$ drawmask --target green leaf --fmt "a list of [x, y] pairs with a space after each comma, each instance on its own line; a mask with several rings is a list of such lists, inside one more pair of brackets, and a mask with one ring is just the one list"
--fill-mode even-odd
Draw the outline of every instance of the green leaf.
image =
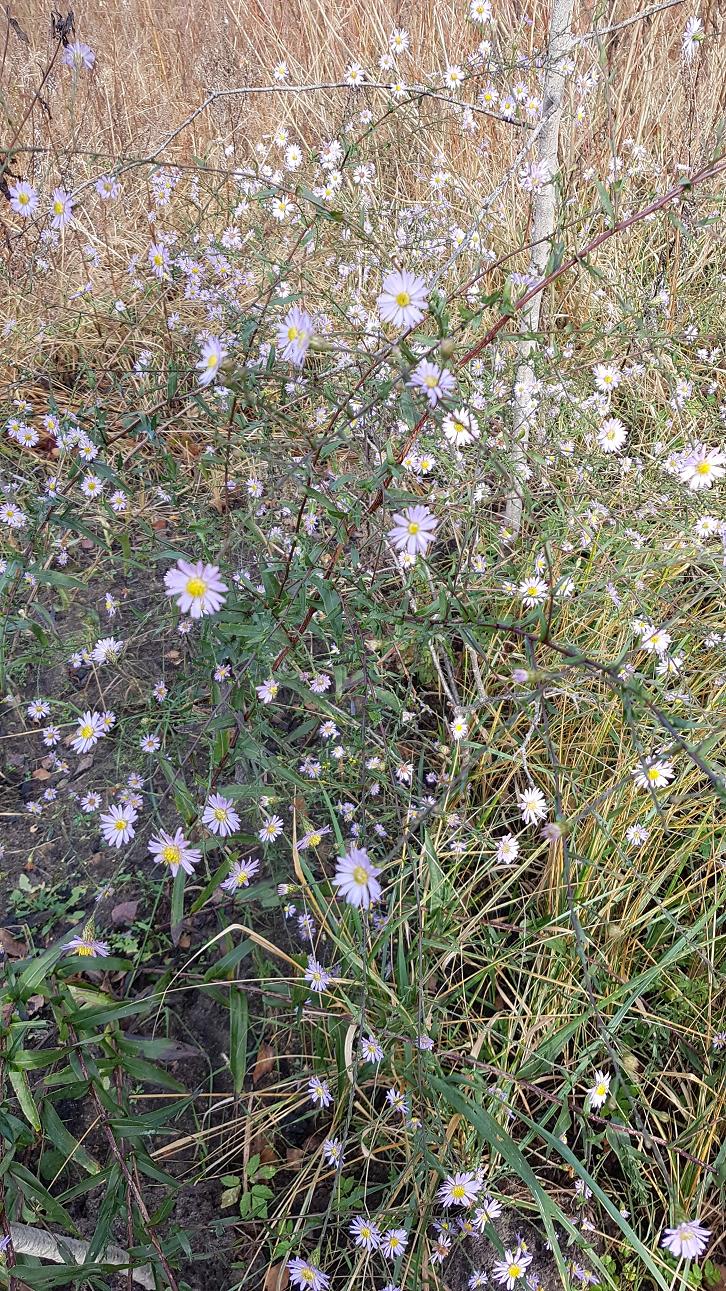
[[7, 1074], [24, 1115], [33, 1129], [39, 1132], [41, 1128], [40, 1118], [30, 1087], [26, 1072], [12, 1067], [7, 1067]]
[[119, 1165], [113, 1165], [102, 1204], [99, 1211], [94, 1232], [90, 1242], [89, 1249], [86, 1259], [90, 1263], [103, 1253], [111, 1237], [111, 1230], [117, 1209], [117, 1205], [121, 1198], [123, 1179]]
[[13, 1161], [8, 1170], [8, 1174], [14, 1178], [19, 1188], [40, 1207], [50, 1221], [57, 1224], [74, 1236], [80, 1235], [74, 1221], [68, 1212], [37, 1180], [31, 1172], [17, 1161]]
[[610, 196], [605, 185], [599, 180], [595, 178], [594, 182], [603, 210], [612, 224], [616, 223], [615, 213]]
[[230, 1066], [234, 1082], [235, 1093], [240, 1094], [243, 1088], [247, 1062], [247, 1043], [249, 1008], [247, 994], [241, 989], [232, 985], [230, 993], [229, 1005], [230, 1017]]
[[173, 881], [171, 903], [171, 936], [174, 946], [178, 945], [181, 934], [184, 915], [184, 895], [186, 876], [183, 867], [179, 866]]
[[65, 1153], [68, 1160], [76, 1163], [90, 1174], [95, 1175], [100, 1174], [102, 1167], [70, 1133], [59, 1117], [53, 1105], [46, 1098], [42, 1112], [42, 1124], [45, 1131], [53, 1145]]

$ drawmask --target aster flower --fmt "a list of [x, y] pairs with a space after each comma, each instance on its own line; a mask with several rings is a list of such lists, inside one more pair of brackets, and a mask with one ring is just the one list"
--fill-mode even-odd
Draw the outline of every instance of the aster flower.
[[380, 1242], [380, 1250], [385, 1257], [393, 1260], [397, 1259], [404, 1254], [408, 1243], [408, 1233], [404, 1228], [388, 1229], [381, 1237]]
[[101, 665], [116, 662], [124, 649], [124, 642], [111, 637], [107, 638], [102, 638], [97, 641], [91, 653], [91, 657], [93, 661]]
[[73, 205], [72, 196], [61, 187], [56, 187], [53, 192], [51, 205], [52, 227], [57, 230], [63, 229], [70, 221], [72, 217]]
[[214, 834], [218, 834], [222, 837], [228, 837], [240, 827], [240, 818], [230, 801], [219, 794], [212, 794], [208, 799], [203, 810], [202, 823]]
[[39, 205], [39, 197], [37, 192], [31, 184], [26, 181], [19, 181], [9, 186], [11, 209], [17, 214], [24, 218], [30, 218], [37, 212]]
[[328, 1137], [323, 1141], [322, 1148], [323, 1156], [327, 1164], [337, 1167], [342, 1166], [344, 1157], [343, 1144], [342, 1140], [335, 1137]]
[[618, 452], [624, 444], [628, 433], [622, 422], [617, 418], [607, 418], [602, 424], [598, 432], [597, 439], [602, 450], [607, 453]]
[[258, 871], [261, 863], [254, 857], [234, 863], [227, 878], [220, 885], [225, 891], [234, 892], [249, 885], [250, 880]]
[[425, 281], [409, 271], [401, 271], [395, 271], [387, 274], [382, 283], [382, 290], [377, 299], [379, 314], [384, 322], [389, 322], [402, 329], [409, 329], [423, 319], [428, 306], [428, 293]]
[[223, 348], [220, 338], [211, 337], [203, 345], [200, 358], [196, 366], [197, 370], [200, 374], [199, 379], [199, 385], [205, 387], [211, 384], [216, 379], [220, 365], [229, 352]]
[[706, 1248], [712, 1232], [701, 1225], [698, 1219], [691, 1221], [684, 1221], [672, 1228], [666, 1228], [660, 1245], [677, 1258], [689, 1260], [700, 1257]]
[[333, 1098], [328, 1081], [320, 1079], [316, 1077], [312, 1077], [309, 1082], [308, 1089], [309, 1096], [314, 1105], [318, 1107], [327, 1109], [333, 1102]]
[[174, 598], [179, 609], [185, 614], [190, 614], [193, 620], [217, 612], [225, 602], [227, 587], [219, 578], [219, 567], [199, 561], [193, 564], [181, 558], [174, 567], [167, 572], [164, 579], [167, 596]]
[[688, 454], [682, 463], [679, 473], [680, 479], [687, 484], [691, 491], [698, 491], [710, 487], [726, 473], [726, 454], [716, 449], [701, 445]]
[[533, 1257], [518, 1246], [516, 1251], [506, 1250], [504, 1260], [493, 1262], [493, 1276], [497, 1282], [507, 1287], [507, 1291], [512, 1291], [517, 1281], [523, 1277]]
[[256, 687], [257, 694], [262, 703], [267, 705], [271, 704], [276, 697], [279, 690], [279, 683], [273, 678], [269, 678], [265, 681]]
[[545, 798], [541, 791], [535, 788], [530, 788], [520, 794], [518, 801], [519, 810], [526, 824], [536, 824], [547, 815], [547, 806]]
[[700, 44], [705, 39], [705, 34], [702, 21], [699, 16], [691, 16], [687, 21], [684, 30], [682, 40], [682, 50], [685, 58], [689, 61], [693, 58]]
[[451, 732], [453, 740], [457, 742], [467, 738], [469, 728], [464, 716], [456, 716], [451, 724]]
[[355, 62], [350, 64], [346, 70], [344, 79], [346, 84], [353, 87], [357, 87], [361, 85], [365, 82], [365, 71], [359, 63]]
[[640, 789], [661, 788], [666, 787], [675, 776], [675, 771], [671, 762], [663, 759], [648, 758], [633, 774], [634, 782]]
[[618, 369], [608, 364], [597, 364], [593, 369], [593, 373], [596, 387], [603, 393], [607, 394], [618, 387], [622, 379], [622, 374]]
[[484, 1232], [485, 1227], [487, 1223], [491, 1223], [502, 1214], [502, 1207], [500, 1203], [487, 1194], [484, 1198], [480, 1199], [474, 1215], [474, 1222], [475, 1226], [480, 1232]]
[[19, 529], [24, 527], [27, 523], [27, 516], [17, 505], [5, 499], [0, 505], [0, 521], [12, 529]]
[[359, 1051], [363, 1061], [378, 1064], [384, 1057], [384, 1051], [375, 1036], [369, 1035], [361, 1039]]
[[297, 845], [298, 851], [306, 850], [310, 846], [317, 848], [324, 837], [331, 833], [331, 826], [325, 826], [320, 828], [314, 828], [309, 831], [298, 841]]
[[287, 1267], [292, 1285], [300, 1291], [326, 1291], [330, 1284], [330, 1278], [317, 1267], [304, 1259], [297, 1257], [288, 1260]]
[[282, 358], [289, 361], [298, 366], [302, 366], [314, 332], [313, 320], [310, 314], [298, 306], [294, 306], [288, 313], [283, 321], [278, 327], [276, 335], [276, 346]]
[[262, 826], [258, 832], [258, 837], [262, 843], [266, 844], [274, 841], [282, 834], [284, 826], [281, 818], [277, 815], [273, 815], [265, 819]]
[[595, 1074], [594, 1084], [587, 1092], [588, 1101], [591, 1108], [599, 1108], [605, 1103], [609, 1095], [611, 1078], [610, 1074], [599, 1070]]
[[29, 704], [26, 709], [27, 714], [33, 722], [38, 722], [49, 715], [50, 711], [50, 704], [44, 700], [36, 699]]
[[519, 854], [520, 846], [518, 839], [510, 833], [507, 833], [498, 840], [496, 852], [496, 856], [498, 863], [508, 865], [513, 864]]
[[352, 846], [344, 856], [337, 858], [336, 872], [332, 881], [348, 904], [361, 908], [367, 908], [379, 900], [382, 890], [377, 878], [381, 871], [372, 865], [365, 849]]
[[518, 594], [522, 600], [524, 605], [531, 608], [543, 603], [547, 596], [548, 592], [548, 585], [543, 579], [535, 577], [530, 579], [524, 580], [517, 589]]
[[462, 448], [472, 443], [480, 437], [479, 427], [473, 414], [461, 406], [453, 412], [448, 414], [444, 417], [442, 427], [445, 438], [456, 448]]
[[438, 1190], [438, 1198], [446, 1208], [456, 1205], [468, 1208], [472, 1206], [481, 1188], [481, 1184], [474, 1172], [457, 1172], [452, 1175], [448, 1176]]
[[389, 533], [389, 539], [396, 549], [414, 556], [420, 553], [425, 553], [429, 544], [433, 541], [438, 521], [428, 508], [421, 505], [406, 508], [403, 513], [393, 514], [394, 527]]
[[108, 812], [101, 815], [99, 819], [101, 831], [105, 840], [110, 846], [118, 848], [130, 841], [135, 835], [134, 825], [137, 819], [137, 811], [132, 807], [111, 806]]
[[108, 944], [96, 938], [94, 923], [92, 919], [85, 926], [81, 935], [74, 936], [65, 945], [64, 949], [65, 953], [72, 953], [82, 957], [108, 957], [110, 953]]
[[312, 990], [320, 994], [325, 991], [333, 980], [333, 974], [326, 971], [313, 955], [309, 955], [307, 968], [304, 975], [305, 979], [310, 985]]
[[642, 627], [640, 646], [648, 652], [653, 652], [659, 655], [666, 653], [671, 643], [672, 638], [670, 633], [663, 629], [659, 629], [650, 624], [647, 624]]
[[357, 1216], [350, 1222], [349, 1231], [355, 1242], [356, 1246], [368, 1252], [376, 1249], [380, 1241], [380, 1231], [377, 1225], [363, 1216]]
[[78, 728], [75, 736], [71, 742], [71, 746], [78, 755], [88, 752], [98, 741], [104, 733], [102, 715], [91, 711], [86, 711], [79, 720]]
[[91, 70], [95, 63], [96, 56], [90, 47], [79, 39], [66, 45], [63, 51], [61, 62], [65, 65], [77, 71], [84, 70]]
[[426, 360], [421, 360], [413, 372], [409, 383], [412, 388], [420, 388], [425, 394], [430, 407], [435, 407], [440, 400], [451, 394], [456, 387], [456, 381], [453, 375], [447, 368], [441, 367]]
[[162, 863], [168, 866], [174, 877], [181, 867], [188, 875], [194, 872], [194, 866], [201, 861], [201, 853], [198, 849], [192, 848], [186, 839], [181, 829], [177, 829], [173, 836], [162, 830], [150, 840], [148, 847], [149, 852], [153, 857], [155, 863]]

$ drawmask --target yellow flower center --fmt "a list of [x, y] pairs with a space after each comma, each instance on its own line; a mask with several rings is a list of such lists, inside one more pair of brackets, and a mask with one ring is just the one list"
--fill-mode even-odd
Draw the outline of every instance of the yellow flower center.
[[314, 1282], [315, 1276], [313, 1270], [309, 1268], [305, 1268], [300, 1271], [303, 1281], [308, 1285], [312, 1286]]
[[436, 387], [437, 383], [437, 379], [434, 375], [429, 375], [424, 378], [424, 383], [428, 388], [432, 389]]
[[18, 197], [19, 202], [21, 205], [25, 205], [29, 203], [29, 195], [25, 193], [21, 193]]
[[74, 949], [78, 956], [88, 957], [92, 957], [94, 954], [93, 948], [85, 942]]
[[392, 1250], [396, 1250], [400, 1243], [400, 1239], [396, 1236], [392, 1236], [389, 1240], [389, 1245]]
[[217, 354], [213, 353], [208, 356], [207, 362], [207, 368], [212, 369], [216, 367], [218, 362]]
[[311, 846], [317, 847], [320, 843], [322, 838], [321, 834], [316, 832], [311, 834], [309, 840]]
[[81, 726], [79, 733], [83, 739], [87, 739], [91, 737], [94, 733], [94, 729], [92, 725], [87, 723]]
[[57, 199], [54, 203], [53, 209], [55, 214], [58, 215], [62, 214], [64, 208], [62, 202]]
[[127, 821], [122, 818], [118, 818], [114, 823], [113, 828], [118, 832], [122, 832], [126, 829], [127, 825]]
[[700, 475], [705, 475], [709, 474], [711, 469], [711, 463], [704, 461], [699, 463], [696, 468], [696, 472]]
[[353, 871], [353, 877], [355, 882], [359, 885], [365, 885], [368, 881], [369, 875], [363, 866], [356, 866]]
[[512, 1263], [508, 1269], [508, 1273], [510, 1277], [514, 1279], [518, 1279], [522, 1274], [522, 1269], [520, 1265], [516, 1263]]
[[220, 807], [216, 807], [213, 811], [214, 818], [218, 821], [222, 822], [226, 820], [227, 813], [225, 808]]
[[608, 1091], [606, 1087], [603, 1083], [599, 1083], [596, 1088], [596, 1095], [599, 1097], [605, 1097]]
[[177, 845], [169, 844], [162, 849], [161, 855], [163, 859], [167, 864], [172, 865], [179, 864], [181, 857], [181, 850]]
[[407, 527], [408, 533], [414, 536], [419, 532], [421, 527], [419, 523], [415, 521], [410, 521]]
[[451, 1192], [454, 1199], [459, 1200], [465, 1198], [467, 1192], [463, 1184], [455, 1184], [452, 1188]]
[[365, 1226], [360, 1229], [360, 1235], [365, 1239], [370, 1238], [371, 1234], [371, 1228]]
[[396, 294], [395, 299], [398, 306], [405, 307], [409, 305], [411, 300], [410, 295], [407, 291], [401, 290]]
[[647, 778], [652, 781], [656, 781], [659, 777], [660, 773], [657, 767], [652, 767], [647, 770]]
[[237, 882], [238, 886], [243, 886], [247, 884], [249, 880], [248, 872], [243, 868], [238, 874], [237, 878]]
[[203, 597], [207, 590], [207, 586], [204, 580], [197, 576], [193, 576], [187, 581], [185, 590], [188, 595], [194, 598], [198, 598]]

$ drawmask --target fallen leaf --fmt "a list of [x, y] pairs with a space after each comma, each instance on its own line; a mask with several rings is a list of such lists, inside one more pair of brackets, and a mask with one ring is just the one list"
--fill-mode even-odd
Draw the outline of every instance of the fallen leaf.
[[250, 1141], [250, 1151], [251, 1155], [258, 1155], [260, 1159], [261, 1164], [270, 1164], [278, 1160], [276, 1152], [268, 1140], [262, 1135], [257, 1135]]
[[263, 1286], [263, 1291], [284, 1291], [289, 1285], [289, 1273], [284, 1263], [280, 1263], [268, 1268]]
[[266, 1042], [262, 1042], [259, 1049], [258, 1054], [251, 1073], [253, 1085], [257, 1085], [259, 1081], [269, 1074], [273, 1070], [276, 1056], [271, 1046]]
[[33, 780], [42, 781], [49, 779], [51, 775], [51, 772], [43, 767], [40, 767], [33, 771], [31, 777]]
[[139, 901], [127, 901], [118, 904], [111, 910], [111, 918], [113, 923], [117, 925], [131, 924], [135, 918], [139, 905]]
[[0, 946], [6, 955], [13, 957], [22, 958], [27, 954], [27, 949], [26, 945], [15, 938], [4, 928], [0, 926]]
[[76, 761], [73, 768], [72, 778], [76, 779], [85, 771], [94, 765], [94, 757], [91, 755], [85, 755]]

